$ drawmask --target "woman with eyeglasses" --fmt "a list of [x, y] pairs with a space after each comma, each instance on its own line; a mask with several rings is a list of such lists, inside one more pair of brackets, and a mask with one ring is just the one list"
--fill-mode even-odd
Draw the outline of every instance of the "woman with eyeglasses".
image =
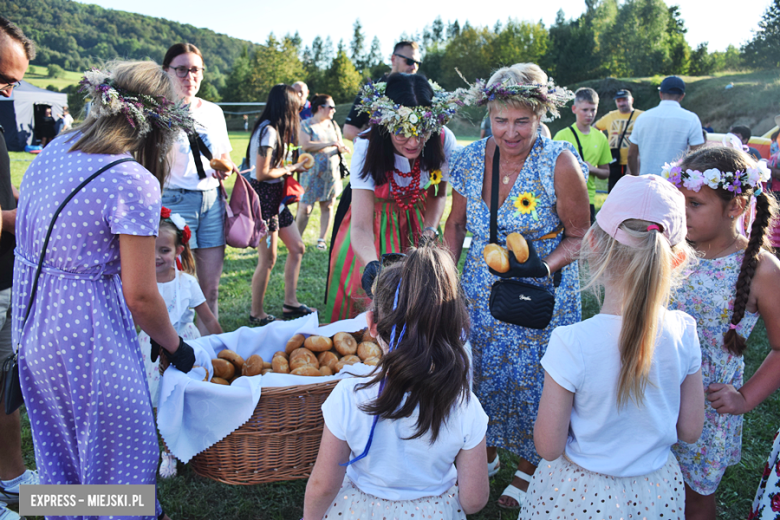
[[369, 306], [372, 296], [372, 286], [380, 268], [380, 257], [387, 253], [400, 253], [424, 240], [435, 240], [439, 234], [438, 227], [445, 207], [449, 160], [457, 145], [454, 135], [443, 126], [454, 115], [456, 104], [454, 97], [420, 75], [394, 73], [389, 76], [386, 83], [367, 84], [361, 94], [362, 110], [369, 113], [371, 124], [356, 140], [351, 166], [351, 205], [334, 233], [335, 238], [330, 256], [327, 302], [330, 322], [353, 317]]
[[339, 168], [339, 152], [348, 154], [349, 150], [343, 143], [340, 129], [333, 119], [336, 109], [333, 99], [326, 94], [315, 94], [311, 101], [312, 117], [301, 122], [299, 137], [299, 142], [303, 151], [314, 154], [315, 165], [309, 170], [301, 172], [300, 181], [305, 191], [299, 203], [296, 219], [299, 232], [302, 236], [307, 226], [310, 215], [316, 201], [320, 206], [320, 232], [317, 242], [317, 249], [323, 251], [327, 249], [325, 238], [332, 221], [332, 212], [336, 199], [342, 190]]
[[[169, 48], [163, 60], [163, 67], [175, 84], [179, 99], [190, 106], [190, 114], [195, 121], [197, 134], [188, 136], [182, 131], [168, 156], [170, 163], [170, 176], [163, 193], [162, 204], [185, 219], [192, 232], [190, 245], [195, 258], [197, 277], [211, 311], [218, 319], [218, 289], [223, 267], [225, 248], [225, 207], [219, 183], [231, 173], [214, 170], [209, 164], [211, 158], [218, 158], [233, 164], [230, 157], [231, 146], [222, 109], [215, 104], [196, 97], [203, 79], [204, 65], [202, 54], [196, 46], [189, 43], [178, 43]], [[204, 335], [206, 331], [198, 322], [198, 327]]]

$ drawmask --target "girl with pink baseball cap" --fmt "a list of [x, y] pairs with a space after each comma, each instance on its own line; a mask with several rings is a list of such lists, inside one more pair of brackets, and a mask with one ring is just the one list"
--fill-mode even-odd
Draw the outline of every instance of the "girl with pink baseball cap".
[[545, 381], [534, 432], [535, 447], [543, 459], [533, 477], [519, 518], [550, 518], [552, 514], [602, 517], [683, 518], [685, 503], [680, 468], [670, 448], [680, 439], [693, 442], [700, 437], [704, 420], [700, 346], [694, 319], [683, 312], [666, 310], [671, 289], [695, 255], [686, 242], [685, 199], [677, 189], [659, 176], [626, 176], [618, 181], [584, 238], [580, 258], [585, 265], [584, 278], [602, 302], [600, 313], [582, 322], [555, 328], [541, 363], [545, 371]]

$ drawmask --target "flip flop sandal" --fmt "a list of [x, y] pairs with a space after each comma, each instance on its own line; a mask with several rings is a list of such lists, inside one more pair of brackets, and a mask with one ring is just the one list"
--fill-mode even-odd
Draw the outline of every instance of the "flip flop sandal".
[[[506, 496], [515, 500], [519, 504], [516, 506], [504, 506], [501, 502], [497, 502], [497, 505], [505, 509], [520, 509], [524, 501], [526, 495], [526, 491], [521, 490], [510, 483], [501, 494], [501, 496]], [[530, 483], [532, 476], [520, 470], [517, 470], [514, 476], [527, 481]]]
[[285, 320], [299, 318], [311, 314], [316, 311], [303, 304], [297, 307], [294, 307], [283, 303], [283, 317]]
[[265, 318], [260, 319], [255, 317], [250, 314], [248, 320], [251, 326], [256, 326], [261, 327], [269, 324], [274, 321], [276, 321], [276, 317], [268, 313]]
[[500, 458], [497, 453], [495, 457], [492, 462], [488, 462], [488, 478], [495, 476], [499, 472], [500, 468]]
[[317, 241], [316, 248], [321, 251], [326, 251], [327, 249], [327, 245], [325, 240], [323, 239], [318, 239]]

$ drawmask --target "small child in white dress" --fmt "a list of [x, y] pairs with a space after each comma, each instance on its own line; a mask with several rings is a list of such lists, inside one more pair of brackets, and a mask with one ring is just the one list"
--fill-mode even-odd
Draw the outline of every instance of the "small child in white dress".
[[[206, 299], [196, 278], [190, 274], [195, 272], [194, 261], [189, 245], [190, 231], [183, 218], [177, 214], [172, 214], [168, 208], [163, 207], [156, 244], [156, 278], [158, 288], [166, 304], [170, 320], [179, 335], [185, 340], [200, 338], [201, 334], [193, 322], [196, 312], [210, 334], [218, 334], [224, 332], [206, 303]], [[159, 384], [161, 375], [159, 371], [159, 359], [151, 361], [151, 344], [149, 336], [141, 330], [139, 336], [153, 408], [157, 408], [159, 396]], [[161, 456], [160, 476], [164, 478], [176, 476], [176, 460], [170, 452], [162, 451]]]

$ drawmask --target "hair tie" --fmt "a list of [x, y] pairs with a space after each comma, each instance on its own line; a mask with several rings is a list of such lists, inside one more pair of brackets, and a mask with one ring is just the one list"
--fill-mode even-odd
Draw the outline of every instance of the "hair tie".
[[735, 324], [729, 324], [729, 329], [731, 330], [735, 330], [737, 329], [737, 325]]
[[661, 232], [661, 228], [657, 225], [656, 224], [652, 224], [647, 226], [647, 231], [655, 230]]

